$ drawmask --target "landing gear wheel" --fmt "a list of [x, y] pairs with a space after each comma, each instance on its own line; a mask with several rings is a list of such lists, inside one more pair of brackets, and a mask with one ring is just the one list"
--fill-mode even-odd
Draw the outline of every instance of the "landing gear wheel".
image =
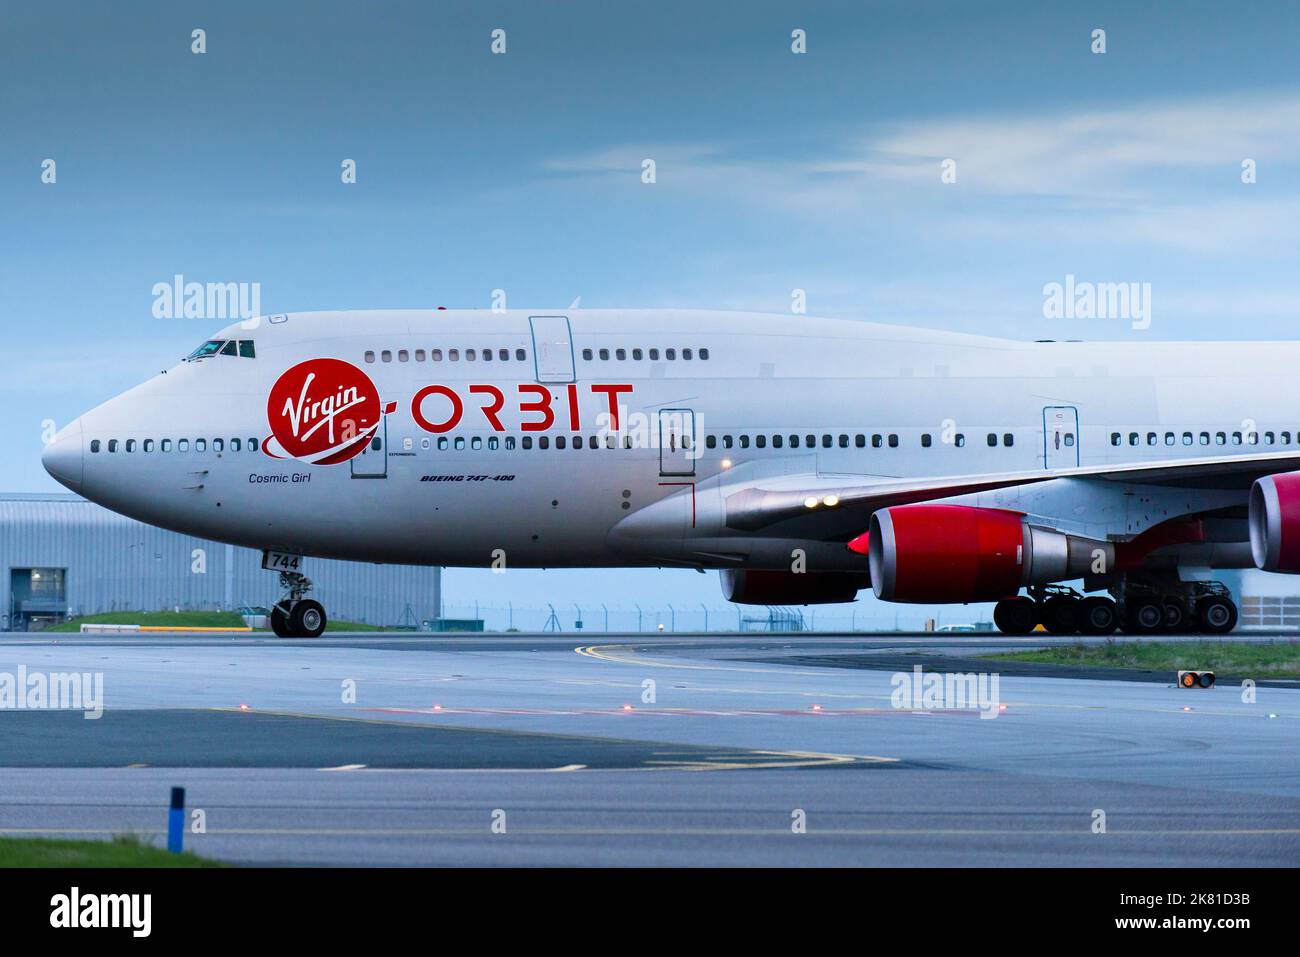
[[1233, 630], [1237, 624], [1238, 612], [1235, 604], [1229, 599], [1221, 597], [1212, 597], [1200, 601], [1198, 608], [1198, 616], [1203, 630], [1208, 633], [1215, 634], [1224, 634]]
[[1141, 634], [1151, 634], [1160, 630], [1164, 624], [1165, 616], [1164, 605], [1160, 602], [1152, 600], [1141, 600], [1129, 607], [1127, 616], [1126, 631]]
[[324, 632], [327, 622], [324, 608], [320, 603], [310, 599], [304, 599], [295, 604], [290, 614], [290, 624], [296, 636], [300, 637], [315, 638]]
[[995, 624], [1001, 633], [1009, 635], [1028, 635], [1039, 622], [1039, 609], [1036, 603], [1028, 597], [1021, 596], [1000, 601], [996, 604], [993, 615]]
[[1117, 606], [1111, 599], [1101, 596], [1092, 596], [1082, 600], [1080, 611], [1080, 632], [1090, 635], [1110, 635], [1118, 628], [1120, 621]]
[[277, 637], [285, 638], [293, 637], [292, 627], [290, 623], [289, 615], [283, 610], [280, 604], [276, 604], [271, 611], [270, 618], [270, 622], [272, 630]]
[[1178, 601], [1166, 601], [1163, 606], [1164, 612], [1163, 630], [1170, 632], [1175, 632], [1186, 627], [1187, 615], [1183, 604]]
[[1073, 634], [1079, 630], [1081, 621], [1080, 601], [1072, 596], [1058, 595], [1047, 599], [1043, 606], [1042, 622], [1046, 630], [1052, 634]]

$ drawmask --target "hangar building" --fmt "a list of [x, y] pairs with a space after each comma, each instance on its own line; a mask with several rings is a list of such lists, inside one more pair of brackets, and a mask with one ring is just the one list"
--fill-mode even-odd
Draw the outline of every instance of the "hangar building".
[[[72, 493], [0, 494], [0, 570], [6, 598], [0, 612], [0, 630], [34, 630], [69, 617], [119, 610], [237, 610], [242, 606], [268, 606], [281, 597], [276, 574], [260, 569], [261, 553], [159, 529], [116, 514]], [[357, 563], [307, 558], [303, 569], [315, 586], [311, 596], [322, 602], [331, 618], [380, 625], [414, 625], [441, 615], [441, 581], [439, 568]]]

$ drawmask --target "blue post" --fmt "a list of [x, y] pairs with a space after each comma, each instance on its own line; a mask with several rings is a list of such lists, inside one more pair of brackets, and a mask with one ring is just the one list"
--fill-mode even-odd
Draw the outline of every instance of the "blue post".
[[167, 848], [170, 853], [181, 853], [182, 849], [185, 818], [185, 789], [181, 787], [172, 787], [171, 792], [171, 799], [168, 820], [168, 833]]

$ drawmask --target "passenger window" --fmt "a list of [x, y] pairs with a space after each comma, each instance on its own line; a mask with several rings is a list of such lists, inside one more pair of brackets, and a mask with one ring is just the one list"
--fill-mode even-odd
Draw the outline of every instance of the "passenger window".
[[142, 450], [146, 453], [151, 453], [154, 449], [154, 440], [150, 439], [143, 440]]
[[206, 439], [200, 438], [195, 440], [195, 448], [196, 452], [206, 451], [207, 446]]
[[923, 433], [921, 436], [921, 446], [924, 448], [928, 448], [932, 446], [932, 436], [928, 433]]
[[689, 348], [684, 348], [682, 351], [682, 356], [683, 360], [692, 360], [692, 350]]
[[1064, 434], [1064, 444], [1067, 448], [1075, 446], [1075, 436], [1071, 431]]
[[487, 443], [488, 450], [497, 450], [499, 446], [499, 438], [496, 436], [489, 436]]
[[431, 361], [439, 362], [443, 360], [442, 350], [436, 348], [431, 350]]
[[549, 448], [549, 437], [545, 436], [540, 436], [538, 439], [538, 449], [545, 450]]
[[632, 356], [633, 360], [640, 361], [643, 357], [643, 351], [639, 348], [634, 348], [632, 351]]
[[561, 435], [556, 437], [555, 446], [558, 449], [565, 449], [567, 446], [567, 440], [565, 436]]
[[840, 434], [838, 442], [840, 448], [849, 448], [849, 436], [846, 434]]
[[180, 439], [177, 443], [177, 448], [178, 452], [187, 452], [189, 449], [189, 439]]
[[108, 452], [112, 453], [116, 453], [118, 449], [118, 440], [114, 439], [108, 441]]
[[1234, 432], [1232, 435], [1232, 445], [1242, 445], [1242, 433], [1238, 432]]
[[425, 350], [421, 349], [416, 349], [414, 352], [414, 358], [416, 362], [424, 362], [426, 357]]
[[723, 436], [723, 447], [730, 450], [733, 446], [733, 440], [731, 434], [727, 434]]
[[603, 348], [599, 350], [599, 358], [602, 360], [607, 360], [610, 358], [610, 354], [608, 348]]
[[864, 448], [866, 443], [865, 440], [865, 435], [861, 434], [857, 434], [855, 437], [855, 446], [858, 448]]
[[409, 354], [408, 350], [402, 349], [398, 351], [398, 362], [409, 362]]
[[1111, 442], [1112, 446], [1119, 446], [1121, 443], [1121, 433], [1117, 432], [1111, 432]]
[[765, 435], [761, 434], [755, 436], [755, 448], [765, 448], [767, 440]]
[[618, 348], [615, 352], [616, 359], [621, 361], [626, 360], [627, 356], [626, 350], [623, 348]]
[[223, 439], [218, 438], [213, 439], [213, 450], [216, 452], [222, 452], [224, 447]]
[[255, 438], [248, 438], [248, 447], [249, 451], [255, 452], [258, 450], [259, 446], [258, 440]]
[[455, 349], [448, 349], [448, 360], [454, 362], [459, 361], [460, 356], [459, 354], [459, 350]]
[[392, 352], [389, 350], [381, 350], [381, 358], [382, 362], [386, 363], [390, 363], [392, 360]]
[[463, 436], [454, 437], [454, 450], [464, 450], [465, 446], [465, 440]]
[[672, 348], [665, 349], [665, 356], [667, 360], [676, 360], [676, 350]]
[[831, 448], [833, 443], [832, 436], [828, 434], [823, 434], [822, 439], [822, 447], [827, 448]]
[[531, 436], [525, 436], [520, 439], [521, 449], [527, 450], [532, 448], [533, 444]]
[[1157, 444], [1158, 437], [1156, 432], [1149, 432], [1147, 435], [1147, 442], [1148, 446], [1153, 446]]
[[430, 450], [430, 439], [426, 437], [421, 439], [421, 450]]
[[1129, 446], [1135, 446], [1139, 444], [1139, 433], [1135, 432], [1131, 432], [1129, 435]]
[[509, 361], [509, 351], [506, 349], [498, 349], [498, 357], [499, 361]]
[[1199, 440], [1200, 444], [1204, 446], [1209, 445], [1210, 437], [1208, 432], [1201, 432], [1199, 436]]
[[243, 358], [255, 358], [255, 345], [253, 340], [241, 340], [239, 343], [239, 356]]
[[160, 452], [166, 453], [171, 451], [172, 444], [172, 440], [168, 439], [164, 439], [160, 441]]
[[997, 437], [996, 433], [988, 433], [986, 439], [987, 445], [990, 447], [997, 447]]
[[474, 436], [471, 438], [470, 447], [474, 450], [482, 450], [482, 438], [479, 436]]
[[717, 447], [717, 437], [711, 434], [706, 436], [706, 448], [713, 449]]
[[438, 438], [437, 442], [437, 446], [438, 450], [446, 450], [449, 445], [449, 441], [447, 437], [443, 436]]
[[871, 442], [873, 448], [879, 448], [883, 447], [883, 436], [880, 434], [873, 434]]
[[230, 446], [232, 451], [236, 452], [241, 451], [241, 440], [238, 438], [232, 438], [230, 441]]
[[483, 361], [491, 361], [493, 357], [492, 349], [483, 349], [481, 353]]
[[1216, 445], [1224, 445], [1226, 442], [1226, 435], [1222, 432], [1218, 432], [1216, 435]]
[[1265, 444], [1272, 445], [1275, 443], [1275, 436], [1273, 432], [1269, 431], [1264, 433], [1264, 438]]
[[368, 350], [364, 354], [364, 361], [367, 363], [373, 363], [375, 360], [375, 355], [374, 351]]
[[100, 452], [101, 442], [97, 439], [91, 441], [90, 446], [90, 450], [92, 454], [96, 454]]
[[516, 349], [515, 354], [516, 360], [520, 361], [524, 361], [526, 358], [526, 350], [522, 349]]
[[475, 361], [477, 357], [475, 349], [467, 349], [465, 356], [466, 361]]
[[783, 435], [777, 434], [772, 437], [772, 446], [775, 448], [782, 448], [784, 445]]
[[1290, 444], [1291, 438], [1291, 433], [1288, 431], [1282, 431], [1280, 435], [1281, 444], [1287, 445]]
[[512, 436], [505, 436], [504, 445], [505, 450], [514, 450], [516, 446], [516, 439]]
[[750, 443], [748, 435], [739, 435], [739, 445], [741, 449], [745, 449], [749, 448]]
[[965, 438], [964, 434], [959, 433], [955, 435], [954, 442], [955, 446], [959, 448], [964, 447], [965, 443]]
[[1012, 447], [1014, 444], [1014, 435], [1011, 433], [1005, 433], [1003, 436], [1003, 443], [1005, 447]]
[[1182, 438], [1182, 443], [1184, 446], [1188, 446], [1192, 445], [1194, 440], [1192, 432], [1184, 432]]
[[133, 453], [135, 450], [136, 442], [133, 438], [125, 441], [125, 451], [128, 453]]
[[791, 434], [789, 437], [789, 446], [792, 448], [798, 448], [800, 444], [800, 437], [796, 434]]
[[653, 361], [659, 359], [659, 350], [656, 348], [651, 348], [648, 353], [649, 359]]
[[709, 360], [709, 350], [706, 348], [700, 348], [698, 352], [699, 358], [702, 360]]

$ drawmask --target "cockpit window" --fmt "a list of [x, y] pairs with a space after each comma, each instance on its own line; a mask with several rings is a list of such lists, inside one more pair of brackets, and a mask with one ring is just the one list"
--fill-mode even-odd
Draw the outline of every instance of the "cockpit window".
[[186, 361], [198, 360], [216, 355], [245, 358], [256, 358], [254, 340], [229, 340], [213, 339], [205, 342], [186, 357]]
[[223, 340], [209, 340], [197, 348], [187, 357], [187, 361], [206, 357], [217, 353], [226, 342]]

